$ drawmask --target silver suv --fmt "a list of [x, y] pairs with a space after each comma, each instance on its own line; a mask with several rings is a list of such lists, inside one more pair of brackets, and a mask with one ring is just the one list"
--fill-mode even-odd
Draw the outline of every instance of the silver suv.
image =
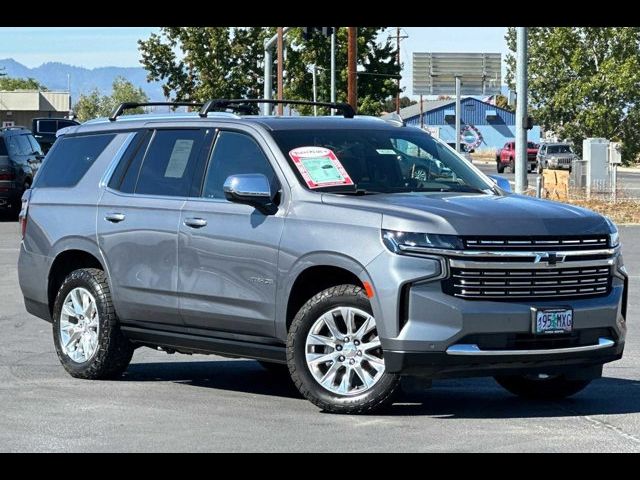
[[584, 209], [509, 193], [443, 143], [417, 128], [375, 118], [357, 117], [347, 104], [330, 104], [344, 116], [284, 117], [250, 115], [258, 100], [213, 100], [199, 112], [119, 117], [127, 103], [109, 117], [62, 130], [23, 201], [19, 279], [28, 312], [53, 323], [53, 340], [62, 365], [74, 377], [92, 379], [114, 378], [124, 373], [136, 348], [145, 346], [170, 352], [215, 354], [256, 359], [270, 371], [287, 371], [303, 395], [323, 410], [346, 413], [370, 412], [390, 402], [403, 374], [430, 379], [461, 376], [492, 376], [512, 394], [548, 399], [573, 395], [602, 374], [602, 364], [622, 358], [626, 331], [627, 283], [616, 227], [604, 217]]
[[538, 151], [536, 160], [537, 172], [541, 174], [543, 169], [561, 169], [570, 171], [571, 173], [573, 160], [579, 159], [578, 155], [574, 153], [570, 144], [566, 143], [549, 143], [541, 145]]

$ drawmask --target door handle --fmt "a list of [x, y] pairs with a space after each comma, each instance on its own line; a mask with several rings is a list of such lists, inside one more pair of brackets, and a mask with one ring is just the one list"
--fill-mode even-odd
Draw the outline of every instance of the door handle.
[[184, 222], [185, 225], [196, 229], [205, 227], [207, 224], [207, 220], [200, 218], [186, 218]]
[[105, 220], [110, 222], [113, 223], [118, 223], [124, 221], [126, 217], [125, 214], [116, 212], [110, 212], [105, 215]]

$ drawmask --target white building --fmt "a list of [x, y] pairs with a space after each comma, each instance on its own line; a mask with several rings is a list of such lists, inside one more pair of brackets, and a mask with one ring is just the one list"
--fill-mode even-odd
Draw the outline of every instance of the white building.
[[33, 90], [18, 90], [14, 91], [0, 91], [0, 126], [4, 127], [11, 126], [20, 126], [31, 127], [32, 119], [38, 117], [61, 118], [67, 116], [70, 110], [70, 94], [65, 92], [41, 91]]

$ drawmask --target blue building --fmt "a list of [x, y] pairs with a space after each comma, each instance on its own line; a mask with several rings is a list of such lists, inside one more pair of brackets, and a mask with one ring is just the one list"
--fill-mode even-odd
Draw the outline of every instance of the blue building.
[[[472, 97], [461, 98], [461, 142], [465, 144], [479, 152], [489, 152], [500, 148], [508, 141], [515, 139], [515, 113]], [[424, 129], [428, 131], [433, 135], [449, 143], [455, 143], [455, 98], [445, 100], [431, 100], [423, 101], [422, 113]], [[415, 104], [400, 110], [400, 114], [407, 124], [420, 127], [420, 104]], [[528, 133], [528, 140], [539, 144], [540, 138], [540, 126], [535, 126]]]

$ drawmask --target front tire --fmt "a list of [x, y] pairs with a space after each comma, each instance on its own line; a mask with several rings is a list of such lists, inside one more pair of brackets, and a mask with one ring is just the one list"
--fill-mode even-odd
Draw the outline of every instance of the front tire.
[[53, 311], [53, 332], [55, 348], [61, 363], [67, 372], [73, 377], [87, 379], [111, 379], [120, 376], [128, 366], [135, 348], [124, 336], [120, 330], [112, 301], [109, 287], [105, 273], [101, 270], [93, 268], [86, 268], [74, 271], [65, 278], [57, 293]]
[[498, 158], [496, 166], [497, 172], [501, 174], [504, 172], [505, 166], [501, 164], [500, 160]]
[[552, 376], [544, 375], [517, 375], [513, 376], [495, 376], [497, 383], [511, 393], [524, 398], [542, 400], [553, 400], [562, 399], [573, 395], [581, 391], [589, 385], [592, 380], [574, 380], [568, 379], [563, 375], [556, 375]]
[[353, 285], [340, 285], [322, 291], [305, 303], [292, 322], [287, 339], [287, 358], [290, 373], [293, 381], [303, 396], [320, 408], [328, 412], [352, 414], [373, 412], [391, 402], [399, 384], [399, 375], [386, 373], [376, 325], [368, 298], [361, 287]]

